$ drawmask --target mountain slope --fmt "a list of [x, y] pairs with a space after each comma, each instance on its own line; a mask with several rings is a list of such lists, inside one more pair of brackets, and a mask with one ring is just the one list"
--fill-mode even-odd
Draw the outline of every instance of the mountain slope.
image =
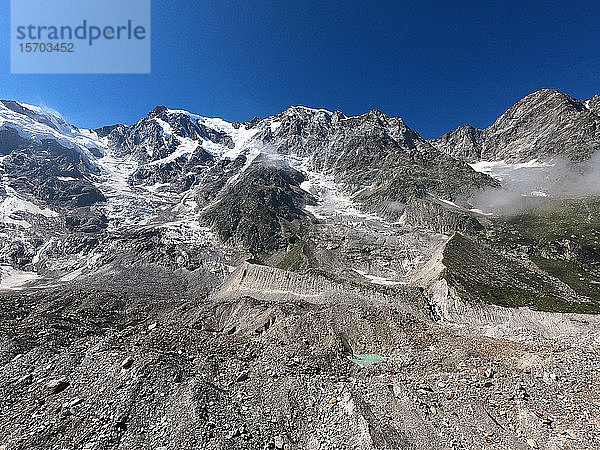
[[[338, 112], [294, 106], [278, 115], [245, 123], [234, 123], [159, 106], [134, 125], [107, 126], [90, 132], [67, 124], [58, 115], [15, 102], [2, 102], [0, 133], [3, 157], [0, 161], [2, 212], [0, 230], [3, 240], [0, 256], [5, 281], [17, 270], [25, 273], [23, 288], [30, 287], [27, 276], [40, 286], [77, 284], [95, 289], [151, 289], [157, 283], [174, 283], [172, 289], [208, 294], [250, 255], [253, 261], [279, 267], [321, 271], [339, 281], [375, 288], [413, 283], [412, 276], [424, 267], [443, 241], [457, 231], [471, 235], [487, 233], [494, 219], [468, 203], [475, 192], [494, 190], [501, 183], [436, 148], [397, 117], [389, 117], [376, 110], [352, 118]], [[515, 129], [544, 143], [554, 133], [552, 120], [539, 129], [540, 116], [551, 110], [557, 118], [573, 115], [573, 128], [585, 127], [598, 104], [597, 98], [583, 104], [554, 91], [541, 91], [526, 98], [485, 131], [463, 127], [453, 142], [465, 144], [456, 151], [464, 155], [487, 155], [479, 148], [494, 144], [496, 158], [513, 151], [501, 145], [502, 130]], [[528, 158], [534, 147], [519, 147], [521, 157]]]
[[[0, 261], [16, 268], [41, 274], [50, 279], [89, 280], [93, 273], [106, 274], [112, 270], [138, 272], [141, 258], [163, 270], [197, 270], [203, 255], [211, 261], [213, 273], [221, 277], [239, 256], [248, 251], [253, 253], [285, 251], [300, 240], [300, 235], [314, 226], [315, 218], [328, 221], [341, 214], [362, 222], [366, 216], [382, 221], [400, 219], [405, 205], [417, 198], [428, 203], [432, 197], [451, 200], [485, 186], [495, 185], [493, 180], [435, 149], [399, 118], [391, 118], [376, 110], [357, 117], [294, 106], [279, 115], [246, 123], [233, 123], [160, 106], [133, 125], [106, 126], [95, 130], [81, 130], [65, 122], [59, 115], [8, 100], [1, 111], [0, 138], [4, 214], [3, 233], [6, 243]], [[26, 201], [41, 209], [47, 208], [52, 217], [9, 208]], [[224, 254], [207, 253], [207, 244], [220, 239]], [[156, 240], [154, 247], [143, 244], [149, 236]], [[168, 239], [167, 252], [157, 242]], [[428, 221], [420, 221], [420, 226], [428, 227]]]
[[526, 162], [535, 159], [545, 159], [560, 156], [577, 161], [584, 161], [600, 148], [600, 113], [598, 95], [587, 101], [578, 100], [556, 90], [544, 89], [535, 92], [522, 99], [496, 120], [494, 124], [483, 130], [475, 129], [468, 124], [429, 142], [446, 153], [469, 162], [486, 161]]

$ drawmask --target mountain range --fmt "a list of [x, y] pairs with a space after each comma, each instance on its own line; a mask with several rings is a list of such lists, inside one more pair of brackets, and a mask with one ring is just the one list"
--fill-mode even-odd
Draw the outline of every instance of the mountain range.
[[[0, 294], [7, 319], [0, 327], [0, 386], [8, 394], [1, 421], [33, 427], [32, 413], [45, 418], [36, 435], [0, 424], [0, 448], [43, 448], [46, 443], [73, 448], [320, 448], [443, 448], [436, 438], [436, 428], [456, 448], [475, 448], [492, 441], [502, 448], [575, 448], [591, 437], [593, 427], [562, 407], [587, 408], [584, 397], [571, 393], [564, 405], [551, 405], [573, 429], [562, 434], [527, 415], [536, 408], [495, 400], [498, 412], [477, 413], [473, 429], [451, 414], [454, 393], [461, 391], [461, 407], [482, 408], [481, 398], [461, 390], [472, 381], [478, 389], [515, 390], [510, 402], [526, 394], [513, 384], [524, 375], [494, 353], [538, 356], [538, 342], [570, 342], [563, 360], [538, 364], [528, 372], [537, 407], [551, 401], [541, 382], [552, 384], [547, 365], [589, 373], [580, 345], [591, 351], [599, 345], [597, 314], [600, 310], [600, 193], [594, 186], [599, 172], [596, 155], [600, 147], [600, 96], [583, 101], [546, 88], [526, 96], [484, 130], [465, 125], [437, 139], [424, 139], [401, 119], [373, 110], [358, 116], [298, 106], [270, 117], [239, 123], [159, 106], [132, 125], [116, 124], [88, 131], [68, 123], [57, 113], [16, 101], [0, 101]], [[267, 402], [275, 422], [246, 412], [234, 395], [249, 396], [252, 412], [262, 409], [259, 392], [272, 388], [277, 401]], [[435, 346], [458, 357], [438, 363], [447, 368], [433, 372]], [[73, 389], [79, 393], [55, 414], [48, 408]], [[321, 440], [296, 413], [320, 422]], [[459, 359], [464, 360], [466, 382], [452, 392], [444, 387], [462, 379]], [[117, 367], [106, 382], [94, 378], [104, 367]], [[39, 405], [34, 398], [43, 390], [50, 398]], [[379, 385], [369, 400], [367, 382]], [[185, 432], [186, 425], [195, 429], [195, 441]], [[573, 189], [584, 178], [591, 187]], [[248, 392], [233, 387], [249, 382]], [[289, 387], [274, 386], [285, 379]]]

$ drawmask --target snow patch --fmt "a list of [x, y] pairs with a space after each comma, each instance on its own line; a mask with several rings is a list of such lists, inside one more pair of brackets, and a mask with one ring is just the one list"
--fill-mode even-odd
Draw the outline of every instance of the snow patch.
[[368, 274], [368, 273], [358, 269], [352, 269], [357, 273], [366, 278], [372, 283], [375, 284], [387, 286], [404, 285], [408, 284], [406, 282], [398, 281], [387, 278], [377, 276]]
[[534, 191], [530, 193], [531, 196], [536, 197], [548, 197], [548, 194], [546, 192], [538, 191]]
[[13, 189], [8, 188], [7, 191], [8, 196], [0, 203], [0, 222], [14, 225], [26, 228], [31, 228], [32, 225], [18, 216], [23, 213], [34, 215], [39, 215], [48, 218], [53, 218], [58, 216], [58, 213], [48, 208], [42, 208], [27, 200], [20, 198]]
[[380, 217], [375, 214], [370, 214], [360, 211], [353, 201], [349, 196], [345, 195], [335, 181], [333, 177], [310, 170], [308, 166], [308, 159], [288, 157], [286, 158], [292, 167], [306, 175], [307, 180], [301, 183], [300, 187], [315, 196], [318, 200], [317, 205], [309, 205], [305, 206], [305, 210], [309, 212], [318, 219], [336, 219], [351, 223], [357, 223], [367, 220], [383, 221]]
[[41, 278], [36, 272], [28, 272], [15, 269], [9, 266], [0, 266], [0, 290], [14, 290], [19, 291], [28, 287], [32, 284], [40, 280]]
[[187, 138], [176, 136], [180, 143], [176, 150], [172, 153], [166, 157], [158, 160], [153, 161], [147, 164], [148, 166], [161, 165], [169, 163], [176, 160], [181, 157], [186, 157], [190, 155], [195, 151], [198, 146], [198, 142], [190, 138]]
[[482, 210], [475, 208], [471, 209], [469, 211], [474, 213], [486, 216], [491, 216], [494, 214], [492, 213], [487, 213], [482, 211]]
[[44, 112], [44, 111], [41, 107], [27, 104], [22, 102], [16, 102], [20, 105], [26, 109], [28, 109], [39, 114], [43, 114]]
[[173, 132], [171, 125], [165, 121], [159, 118], [155, 118], [153, 119], [162, 129], [162, 133], [165, 138], [168, 139], [172, 136]]
[[230, 136], [234, 143], [234, 148], [229, 148], [228, 146], [217, 143], [204, 138], [201, 142], [202, 147], [208, 152], [214, 156], [226, 159], [236, 159], [242, 152], [247, 143], [255, 136], [258, 131], [256, 128], [247, 129], [243, 126], [234, 127], [233, 123], [227, 121], [221, 118], [213, 118], [196, 115], [184, 110], [174, 110], [168, 109], [166, 114], [173, 115], [184, 114], [194, 120], [199, 124], [211, 129], [224, 133]]
[[30, 105], [22, 104], [20, 105], [39, 115], [40, 119], [51, 122], [56, 128], [36, 120], [26, 115], [18, 113], [8, 108], [4, 105], [0, 103], [0, 128], [11, 128], [18, 132], [22, 138], [35, 141], [40, 142], [44, 139], [52, 139], [57, 141], [61, 145], [68, 148], [74, 148], [87, 158], [91, 163], [95, 158], [91, 150], [103, 151], [103, 146], [96, 133], [90, 130], [80, 130], [66, 123], [59, 115], [47, 113], [44, 109]]
[[451, 201], [442, 199], [437, 199], [440, 201], [446, 204], [455, 208], [462, 209], [461, 207], [460, 207], [455, 203]]
[[518, 171], [525, 169], [544, 170], [555, 165], [551, 162], [544, 162], [534, 159], [530, 161], [522, 163], [508, 163], [504, 161], [480, 161], [476, 163], [469, 164], [475, 171], [486, 174], [500, 181], [509, 180], [514, 179]]
[[303, 109], [311, 112], [316, 113], [322, 112], [327, 114], [328, 115], [333, 115], [333, 112], [326, 109], [321, 108], [305, 107], [307, 106], [297, 105], [292, 107], [293, 108]]
[[84, 269], [83, 267], [65, 275], [58, 280], [61, 282], [69, 282], [74, 280], [79, 277], [83, 274]]

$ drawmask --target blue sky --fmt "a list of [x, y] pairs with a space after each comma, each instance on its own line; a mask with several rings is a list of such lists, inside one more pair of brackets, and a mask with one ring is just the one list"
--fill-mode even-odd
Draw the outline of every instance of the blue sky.
[[159, 104], [238, 122], [271, 115], [297, 104], [340, 110], [352, 116], [376, 108], [390, 115], [400, 116], [425, 137], [436, 137], [466, 122], [484, 128], [524, 95], [541, 88], [556, 88], [583, 100], [600, 92], [600, 2], [528, 1], [483, 2], [479, 1], [312, 1], [152, 1], [152, 75], [11, 75], [9, 55], [9, 2], [4, 0], [0, 20], [4, 44], [0, 50], [0, 97], [49, 106], [80, 127], [94, 127], [118, 122], [133, 123]]

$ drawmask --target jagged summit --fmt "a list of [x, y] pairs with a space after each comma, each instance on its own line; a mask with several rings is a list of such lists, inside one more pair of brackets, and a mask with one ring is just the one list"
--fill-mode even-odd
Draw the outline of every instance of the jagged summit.
[[148, 118], [159, 117], [163, 115], [169, 111], [169, 110], [166, 106], [162, 105], [157, 105], [153, 110], [149, 112], [147, 116]]
[[542, 160], [560, 156], [579, 161], [587, 159], [600, 148], [600, 117], [597, 96], [587, 101], [576, 100], [567, 94], [553, 89], [542, 89], [528, 95], [518, 102], [502, 115], [488, 128], [481, 130], [468, 126], [464, 126], [446, 134], [439, 139], [429, 140], [432, 144], [446, 153], [470, 162], [504, 160], [510, 162], [526, 162], [535, 159]]
[[323, 108], [320, 108], [310, 107], [302, 105], [291, 105], [284, 113], [284, 114], [289, 112], [290, 113], [296, 112], [317, 113], [323, 113], [329, 115], [331, 115], [335, 113], [331, 111]]
[[600, 95], [596, 95], [591, 98], [585, 102], [586, 107], [597, 114], [600, 115]]

